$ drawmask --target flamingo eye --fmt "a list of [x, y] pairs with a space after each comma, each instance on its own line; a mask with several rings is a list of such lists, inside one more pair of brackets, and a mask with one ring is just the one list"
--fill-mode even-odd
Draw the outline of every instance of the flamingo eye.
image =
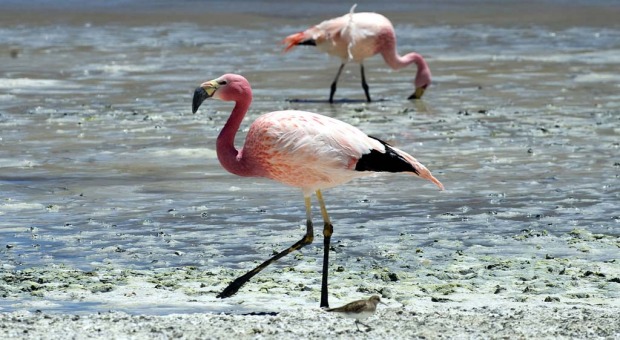
[[227, 81], [225, 80], [219, 80], [217, 81], [219, 85], [226, 85], [227, 83]]

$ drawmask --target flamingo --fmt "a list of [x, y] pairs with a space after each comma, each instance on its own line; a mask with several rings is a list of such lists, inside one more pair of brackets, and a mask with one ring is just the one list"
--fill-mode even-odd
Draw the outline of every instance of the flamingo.
[[225, 101], [234, 101], [235, 105], [216, 142], [216, 150], [219, 162], [228, 171], [239, 176], [265, 177], [301, 189], [305, 200], [306, 216], [306, 232], [302, 239], [230, 283], [217, 297], [222, 298], [230, 297], [255, 275], [280, 258], [313, 242], [314, 235], [311, 214], [311, 195], [315, 192], [323, 219], [324, 251], [320, 307], [329, 307], [327, 289], [329, 249], [333, 226], [327, 212], [321, 190], [339, 185], [358, 177], [368, 176], [376, 172], [409, 172], [432, 182], [443, 190], [443, 186], [427, 168], [410, 155], [376, 138], [368, 136], [358, 129], [344, 122], [318, 114], [294, 110], [277, 111], [264, 114], [256, 119], [250, 126], [243, 148], [238, 150], [234, 144], [235, 136], [252, 100], [252, 91], [249, 83], [242, 75], [226, 74], [216, 79], [202, 83], [194, 92], [192, 110], [195, 114], [204, 100], [211, 97]]
[[421, 55], [414, 52], [401, 56], [396, 52], [396, 37], [393, 26], [389, 20], [381, 14], [368, 12], [354, 14], [355, 4], [347, 15], [324, 21], [303, 31], [287, 36], [282, 43], [287, 45], [283, 51], [287, 52], [297, 45], [312, 45], [329, 54], [341, 58], [341, 64], [331, 85], [329, 102], [332, 103], [339, 77], [345, 65], [349, 60], [360, 64], [361, 79], [367, 102], [371, 102], [368, 85], [366, 81], [363, 62], [364, 60], [377, 54], [381, 54], [385, 62], [393, 69], [401, 69], [413, 63], [418, 67], [414, 82], [415, 92], [407, 99], [418, 99], [422, 97], [426, 89], [431, 84], [431, 72], [429, 66]]

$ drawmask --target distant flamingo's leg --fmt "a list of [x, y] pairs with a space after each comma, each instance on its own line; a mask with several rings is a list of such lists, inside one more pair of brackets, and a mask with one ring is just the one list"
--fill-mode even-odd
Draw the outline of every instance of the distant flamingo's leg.
[[371, 98], [369, 94], [369, 87], [366, 81], [365, 76], [364, 65], [362, 64], [360, 64], [361, 77], [362, 85], [363, 88], [367, 99], [367, 102], [371, 102]]
[[313, 225], [311, 219], [311, 205], [310, 196], [305, 197], [305, 202], [307, 219], [306, 223], [307, 229], [305, 236], [300, 240], [288, 248], [269, 259], [250, 271], [231, 282], [222, 292], [217, 295], [218, 298], [227, 298], [233, 295], [248, 281], [255, 275], [272, 263], [292, 252], [298, 250], [307, 245], [312, 243], [314, 237], [313, 234]]
[[328, 297], [328, 278], [329, 256], [330, 244], [331, 236], [333, 233], [333, 226], [328, 215], [322, 195], [321, 191], [317, 189], [316, 193], [318, 202], [320, 206], [321, 212], [324, 222], [324, 228], [323, 232], [324, 238], [324, 254], [322, 276], [321, 299], [320, 308], [329, 308]]
[[338, 71], [334, 80], [331, 85], [330, 95], [329, 100], [330, 103], [333, 103], [333, 97], [336, 91], [337, 85], [338, 80], [341, 73], [345, 65], [345, 63], [342, 63]]

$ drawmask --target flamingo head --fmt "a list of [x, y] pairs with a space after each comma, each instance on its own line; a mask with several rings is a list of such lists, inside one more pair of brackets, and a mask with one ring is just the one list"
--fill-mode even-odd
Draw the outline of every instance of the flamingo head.
[[414, 93], [407, 99], [420, 99], [423, 95], [425, 91], [431, 83], [431, 73], [430, 69], [428, 65], [422, 56], [416, 53], [412, 53], [413, 56], [412, 61], [417, 65], [417, 71], [416, 76], [414, 81], [415, 89]]
[[411, 94], [408, 98], [409, 100], [414, 99], [421, 99], [425, 91], [428, 86], [428, 84], [424, 84], [423, 86], [417, 87], [416, 88], [413, 94]]
[[207, 99], [213, 97], [218, 89], [222, 86], [224, 86], [227, 84], [225, 80], [219, 78], [217, 79], [211, 80], [203, 83], [198, 87], [195, 90], [192, 103], [192, 112], [196, 113], [201, 104]]
[[242, 76], [234, 74], [226, 74], [220, 77], [203, 83], [195, 89], [192, 104], [192, 112], [196, 113], [201, 104], [207, 99], [212, 97], [218, 99], [226, 101], [236, 101], [242, 98], [251, 98], [251, 92], [248, 81]]

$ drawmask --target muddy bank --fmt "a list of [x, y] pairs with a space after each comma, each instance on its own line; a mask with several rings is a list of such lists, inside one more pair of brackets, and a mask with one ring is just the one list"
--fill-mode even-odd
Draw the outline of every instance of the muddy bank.
[[521, 305], [504, 305], [473, 307], [456, 304], [443, 306], [418, 308], [391, 306], [382, 308], [366, 322], [374, 328], [367, 332], [357, 330], [352, 319], [337, 318], [315, 309], [302, 309], [292, 310], [273, 315], [178, 314], [162, 316], [144, 315], [131, 315], [117, 312], [83, 315], [63, 315], [23, 312], [0, 314], [0, 335], [10, 338], [81, 339], [102, 339], [130, 337], [136, 339], [169, 338], [202, 339], [225, 339], [233, 336], [240, 339], [261, 338], [269, 339], [296, 336], [311, 339], [323, 339], [327, 337], [337, 337], [363, 339], [390, 338], [395, 339], [430, 338], [468, 338], [472, 337], [495, 338], [617, 338], [620, 334], [620, 327], [617, 322], [618, 308], [604, 308], [587, 306]]

